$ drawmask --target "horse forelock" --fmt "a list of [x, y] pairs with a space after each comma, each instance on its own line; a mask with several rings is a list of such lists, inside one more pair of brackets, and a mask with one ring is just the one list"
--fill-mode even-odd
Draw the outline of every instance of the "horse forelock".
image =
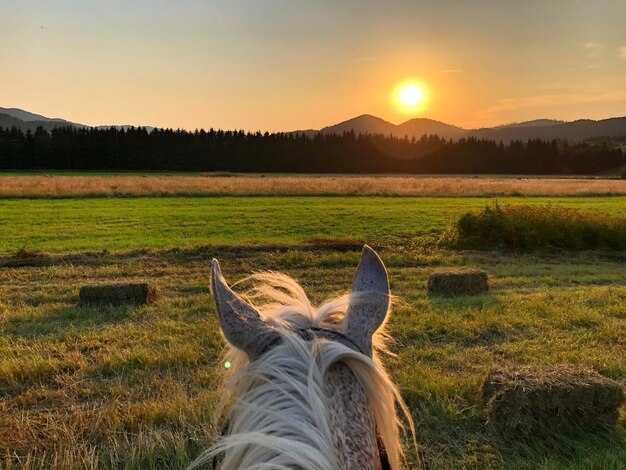
[[[399, 469], [402, 458], [400, 431], [403, 427], [397, 416], [397, 404], [402, 409], [414, 435], [410, 414], [379, 359], [379, 352], [387, 353], [387, 336], [382, 326], [373, 336], [374, 354], [372, 359], [338, 342], [324, 338], [304, 339], [295, 331], [308, 328], [331, 328], [341, 331], [347, 307], [354, 296], [345, 295], [315, 308], [298, 283], [287, 276], [276, 273], [260, 273], [247, 279], [257, 282], [246, 298], [281, 334], [281, 343], [250, 363], [245, 353], [230, 346], [225, 349], [224, 360], [232, 364], [225, 372], [220, 415], [228, 420], [228, 433], [197, 459], [194, 465], [199, 465], [219, 454], [225, 455], [221, 467], [225, 470], [244, 468], [298, 468], [315, 470], [346, 468], [346, 458], [358, 463], [358, 458], [346, 457], [345, 436], [337, 435], [339, 428], [348, 429], [356, 423], [338, 423], [337, 415], [348, 416], [377, 433], [385, 448], [392, 468]], [[351, 387], [350, 395], [357, 397], [364, 394], [363, 404], [353, 403], [353, 409], [337, 413], [337, 406], [344, 406], [341, 401], [329, 407], [328, 396], [336, 391], [329, 389], [329, 374], [333, 374], [332, 387], [347, 389]], [[363, 445], [376, 447], [375, 434], [373, 443], [365, 435]]]

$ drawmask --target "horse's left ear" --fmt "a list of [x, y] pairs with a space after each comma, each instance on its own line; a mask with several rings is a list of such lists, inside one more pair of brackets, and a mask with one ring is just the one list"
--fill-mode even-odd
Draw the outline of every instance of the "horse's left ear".
[[212, 259], [211, 287], [221, 328], [226, 338], [231, 345], [246, 352], [251, 361], [259, 356], [266, 346], [279, 338], [279, 333], [263, 319], [256, 309], [234, 293], [227, 284], [222, 274], [218, 260]]
[[389, 283], [386, 269], [381, 259], [373, 249], [366, 245], [363, 248], [361, 258], [354, 279], [352, 289], [352, 297], [345, 316], [345, 334], [358, 345], [363, 353], [372, 356], [372, 338], [377, 329], [382, 325], [389, 309], [390, 301]]

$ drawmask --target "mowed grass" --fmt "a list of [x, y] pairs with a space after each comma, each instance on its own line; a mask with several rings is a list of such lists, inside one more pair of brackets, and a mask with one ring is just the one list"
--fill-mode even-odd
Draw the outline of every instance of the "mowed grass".
[[[443, 250], [428, 243], [428, 235], [438, 236], [451, 218], [470, 209], [481, 209], [491, 198], [449, 198], [237, 197], [220, 198], [0, 200], [0, 251], [5, 254], [26, 246], [55, 253], [43, 267], [0, 267], [0, 468], [184, 468], [220, 432], [212, 426], [222, 365], [219, 356], [223, 344], [207, 287], [210, 258], [219, 257], [226, 277], [233, 283], [255, 270], [278, 270], [297, 278], [316, 302], [347, 292], [360, 255], [357, 249], [345, 252], [300, 246], [301, 242], [317, 237], [364, 240], [377, 246], [389, 269], [392, 290], [402, 301], [393, 311], [390, 326], [396, 357], [385, 360], [416, 421], [420, 458], [426, 468], [621, 469], [626, 458], [626, 409], [621, 410], [620, 426], [612, 432], [586, 432], [557, 436], [541, 436], [522, 442], [506, 442], [486, 430], [479, 387], [490, 367], [517, 364], [583, 363], [616, 380], [626, 381], [626, 252], [527, 254]], [[164, 296], [156, 305], [133, 308], [89, 308], [77, 306], [78, 288], [85, 283], [146, 279], [157, 282]], [[493, 288], [489, 295], [451, 299], [428, 298], [425, 291], [426, 278], [433, 270], [464, 266], [488, 270]], [[563, 206], [618, 214], [626, 210], [626, 197], [595, 198], [554, 199]], [[546, 204], [547, 198], [506, 198], [506, 203]], [[66, 256], [67, 251], [112, 250], [95, 257]], [[418, 455], [408, 444], [409, 468], [417, 468]]]
[[[222, 248], [105, 257], [94, 263], [0, 269], [0, 468], [182, 468], [216, 437], [211, 418], [219, 397], [218, 380], [223, 367], [219, 359], [222, 343], [207, 286], [210, 257], [220, 257], [227, 278], [234, 282], [256, 269], [286, 271], [302, 283], [316, 303], [347, 291], [359, 257], [359, 252]], [[614, 432], [548, 436], [521, 443], [504, 442], [485, 429], [480, 387], [489, 368], [496, 365], [573, 363], [590, 365], [600, 372], [623, 382], [626, 377], [626, 273], [622, 262], [588, 254], [569, 256], [525, 256], [399, 248], [390, 246], [379, 250], [388, 265], [392, 289], [403, 301], [393, 312], [390, 325], [397, 357], [385, 361], [410, 408], [416, 423], [421, 460], [430, 469], [471, 468], [620, 468], [626, 457], [626, 434], [622, 428]], [[164, 297], [155, 305], [136, 308], [83, 308], [76, 305], [78, 287], [85, 282], [136, 280], [153, 279], [163, 289]], [[492, 277], [492, 294], [473, 298], [431, 299], [425, 293], [426, 277], [431, 270], [470, 265], [488, 270]], [[416, 452], [407, 445], [409, 468], [417, 468]]]
[[[347, 238], [366, 241], [417, 237], [440, 233], [455, 217], [469, 210], [480, 209], [492, 202], [492, 198], [338, 197], [220, 197], [198, 198], [126, 198], [12, 199], [0, 200], [0, 253], [15, 251], [23, 247], [55, 252], [77, 250], [104, 250], [187, 247], [200, 245], [283, 244], [299, 243], [314, 238]], [[539, 198], [501, 198], [509, 204], [545, 204], [551, 202], [564, 206], [586, 210], [600, 210], [613, 214], [626, 213], [626, 197], [583, 197]]]

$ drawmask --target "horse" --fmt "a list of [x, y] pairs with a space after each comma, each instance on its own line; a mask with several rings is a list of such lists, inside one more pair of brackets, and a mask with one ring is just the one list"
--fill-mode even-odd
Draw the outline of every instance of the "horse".
[[[385, 326], [392, 301], [386, 268], [375, 251], [365, 244], [355, 275], [351, 293], [315, 308], [298, 283], [284, 274], [269, 272], [252, 275], [246, 279], [255, 281], [255, 287], [245, 296], [238, 296], [226, 283], [216, 258], [211, 263], [211, 287], [221, 331], [226, 340], [224, 394], [219, 410], [227, 417], [225, 433], [191, 464], [190, 468], [203, 467], [221, 457], [220, 470], [283, 470], [292, 469], [315, 470], [398, 470], [405, 461], [400, 436], [409, 428], [415, 445], [415, 432], [410, 413], [399, 392], [382, 365], [381, 353], [390, 354]], [[259, 298], [271, 299], [263, 305], [254, 305]]]

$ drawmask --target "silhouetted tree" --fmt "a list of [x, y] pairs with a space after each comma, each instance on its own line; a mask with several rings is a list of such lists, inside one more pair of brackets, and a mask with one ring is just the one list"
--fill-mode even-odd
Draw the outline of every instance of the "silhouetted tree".
[[105, 129], [64, 127], [48, 131], [42, 128], [25, 132], [14, 127], [0, 129], [0, 169], [90, 170], [205, 171], [314, 173], [447, 173], [470, 174], [474, 173], [497, 174], [593, 174], [626, 166], [626, 157], [621, 150], [613, 148], [605, 141], [571, 144], [561, 141], [513, 141], [508, 144], [470, 137], [456, 141], [443, 139], [435, 135], [397, 138], [390, 135], [356, 134], [353, 130], [342, 134], [317, 134], [313, 135], [282, 133], [247, 133], [243, 131], [206, 130], [156, 129], [150, 133], [145, 128]]

